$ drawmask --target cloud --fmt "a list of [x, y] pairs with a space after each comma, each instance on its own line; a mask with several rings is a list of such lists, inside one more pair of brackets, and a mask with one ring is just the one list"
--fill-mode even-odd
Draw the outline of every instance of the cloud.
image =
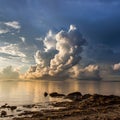
[[3, 79], [18, 79], [19, 77], [19, 73], [18, 72], [13, 70], [12, 66], [7, 66], [9, 67], [4, 68], [0, 74], [0, 78]]
[[83, 37], [79, 31], [74, 25], [70, 25], [70, 27], [68, 31], [67, 32], [62, 30], [56, 34], [54, 34], [50, 31], [45, 38], [43, 44], [44, 42], [44, 50], [38, 50], [35, 55], [35, 60], [37, 64], [36, 66], [32, 66], [24, 76], [26, 78], [40, 78], [45, 76], [49, 76], [56, 77], [56, 76], [63, 77], [65, 74], [65, 77], [68, 73], [68, 70], [72, 68], [72, 67], [80, 62], [81, 58], [82, 49], [86, 42], [86, 41]]
[[74, 66], [72, 70], [69, 72], [71, 73], [71, 77], [80, 79], [81, 80], [101, 80], [102, 79], [100, 75], [100, 69], [98, 65], [89, 65], [83, 68], [78, 65]]
[[25, 37], [19, 37], [22, 42], [25, 43], [26, 39]]
[[117, 70], [115, 71], [120, 70], [120, 63], [117, 63], [113, 65], [113, 70]]
[[7, 54], [12, 56], [25, 57], [27, 56], [23, 53], [21, 52], [20, 52], [18, 47], [17, 44], [11, 44], [4, 46], [0, 47], [0, 53]]
[[50, 69], [51, 69], [49, 73], [49, 74], [53, 75], [64, 71], [65, 70], [70, 68], [75, 65], [80, 61], [81, 57], [80, 55], [82, 51], [82, 47], [85, 43], [86, 41], [78, 31], [76, 27], [72, 25], [71, 25], [69, 30], [68, 32], [60, 31], [56, 36], [56, 42], [57, 40], [56, 46], [56, 50], [59, 51], [50, 62]]
[[0, 35], [3, 34], [8, 33], [10, 31], [6, 29], [0, 29]]
[[13, 22], [5, 22], [4, 24], [9, 27], [16, 29], [20, 29], [21, 27], [19, 23], [20, 22], [15, 21], [11, 21]]
[[[11, 56], [8, 58], [14, 57], [14, 60], [17, 59], [16, 61], [21, 58], [14, 56], [18, 56], [18, 52], [17, 54], [16, 51], [20, 52], [27, 55], [26, 57], [30, 64], [34, 64], [34, 58], [37, 65], [34, 73], [36, 77], [47, 75], [56, 76], [64, 75], [68, 74], [69, 69], [71, 69], [74, 64], [79, 64], [78, 61], [85, 66], [89, 64], [112, 64], [120, 62], [120, 57], [118, 57], [120, 53], [120, 46], [119, 48], [120, 40], [120, 15], [119, 13], [120, 9], [119, 4], [120, 6], [120, 0], [92, 0], [93, 2], [89, 0], [59, 0], [50, 1], [48, 0], [34, 0], [36, 1], [29, 0], [23, 1], [25, 0], [11, 2], [8, 0], [0, 0], [0, 9], [1, 13], [0, 18], [1, 23], [0, 26], [1, 27], [0, 46], [2, 46], [1, 42], [6, 42], [12, 44], [17, 44], [19, 48], [18, 50], [15, 49], [15, 55], [12, 51], [8, 50], [3, 51], [0, 55], [4, 57]], [[84, 52], [80, 51], [80, 55], [78, 59], [74, 59], [74, 55], [70, 55], [68, 47], [63, 47], [62, 43], [56, 40], [57, 34], [55, 34], [50, 30], [44, 39], [41, 37], [50, 29], [57, 31], [62, 28], [66, 30], [70, 23], [80, 26], [80, 30], [87, 39], [88, 44], [86, 53], [84, 49]], [[58, 36], [64, 36], [63, 33], [69, 33], [69, 29], [67, 32], [61, 32]], [[68, 52], [65, 52], [69, 54], [62, 54], [62, 50]], [[74, 26], [71, 26], [71, 29], [74, 29]], [[68, 65], [65, 63], [69, 60]], [[83, 58], [86, 54], [86, 59]], [[82, 62], [80, 58], [82, 55]], [[22, 25], [25, 28], [21, 28]], [[8, 34], [6, 30], [9, 30]], [[35, 55], [32, 55], [37, 51]], [[7, 46], [6, 44], [2, 47]], [[24, 58], [21, 60], [25, 61]], [[20, 32], [17, 31], [20, 29]], [[76, 62], [72, 62], [76, 60]], [[9, 59], [8, 62], [9, 64]]]
[[50, 30], [45, 38], [44, 42], [43, 40], [45, 47], [45, 51], [49, 51], [51, 49], [55, 49], [56, 47], [56, 42], [57, 42], [55, 37], [56, 37], [52, 32], [51, 30]]
[[97, 70], [96, 68], [97, 72], [97, 73], [99, 77], [97, 78], [100, 78], [104, 81], [120, 81], [120, 70], [119, 69], [117, 70], [114, 69], [114, 65], [110, 64], [99, 64], [99, 67], [97, 64], [98, 68]]

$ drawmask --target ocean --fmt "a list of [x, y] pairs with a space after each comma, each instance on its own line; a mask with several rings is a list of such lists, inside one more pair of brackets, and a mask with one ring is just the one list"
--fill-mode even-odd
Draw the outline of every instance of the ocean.
[[77, 80], [0, 80], [0, 105], [2, 105], [6, 103], [12, 105], [21, 105], [28, 104], [41, 103], [45, 103], [53, 101], [57, 101], [60, 99], [56, 98], [52, 98], [48, 96], [46, 97], [44, 97], [44, 92], [50, 93], [52, 92], [56, 92], [66, 94], [77, 91], [81, 92], [83, 94], [89, 93], [92, 94], [98, 93], [96, 94], [111, 95], [116, 95], [120, 96], [120, 82], [106, 81], [95, 81]]

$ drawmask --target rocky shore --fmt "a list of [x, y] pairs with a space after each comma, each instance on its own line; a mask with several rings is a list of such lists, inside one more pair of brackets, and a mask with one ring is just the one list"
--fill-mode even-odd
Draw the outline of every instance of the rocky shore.
[[[67, 101], [59, 102], [49, 103], [52, 107], [53, 105], [53, 109], [45, 109], [36, 111], [32, 111], [30, 110], [29, 109], [33, 108], [38, 107], [37, 105], [30, 105], [22, 106], [28, 108], [28, 110], [25, 111], [20, 112], [17, 117], [11, 117], [11, 119], [16, 120], [120, 120], [120, 96], [108, 95], [109, 96], [105, 95], [93, 94], [95, 95], [87, 94], [83, 95], [79, 92], [77, 92], [71, 93], [67, 95], [61, 94], [54, 92], [55, 93], [50, 93], [49, 96], [54, 97], [61, 97]], [[17, 110], [17, 107], [9, 106], [10, 109], [13, 108]], [[6, 114], [2, 117], [7, 117], [7, 112]], [[47, 95], [49, 94], [45, 94], [45, 98]], [[54, 108], [58, 108], [59, 109], [54, 109]], [[68, 98], [70, 101], [67, 100]], [[8, 105], [4, 106], [5, 107]], [[3, 107], [2, 105], [1, 107]], [[1, 113], [2, 115], [2, 112]]]

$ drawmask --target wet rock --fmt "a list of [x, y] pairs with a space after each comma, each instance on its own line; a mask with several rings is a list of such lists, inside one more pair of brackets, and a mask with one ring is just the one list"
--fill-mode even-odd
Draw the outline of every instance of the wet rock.
[[25, 111], [19, 114], [18, 113], [19, 118], [13, 118], [13, 120], [48, 120], [120, 120], [119, 113], [120, 115], [120, 96], [114, 96], [112, 95], [108, 96], [95, 94], [93, 95], [87, 94], [83, 95], [83, 96], [81, 95], [81, 93], [75, 93], [77, 92], [68, 94], [68, 96], [72, 96], [73, 99], [75, 95], [76, 96], [81, 96], [83, 97], [80, 98], [83, 99], [79, 102], [80, 101], [69, 101], [57, 102], [50, 104], [54, 107], [59, 107], [59, 109], [45, 109], [41, 111]]
[[7, 112], [3, 110], [1, 112], [1, 117], [5, 117], [7, 114]]
[[79, 92], [72, 92], [74, 93], [70, 93], [66, 96], [81, 96], [83, 95]]
[[82, 96], [82, 99], [87, 99], [91, 97], [93, 95], [89, 94], [86, 94]]
[[23, 110], [17, 109], [16, 112], [21, 112]]
[[32, 117], [33, 118], [39, 118], [45, 115], [42, 114], [44, 113], [38, 112], [37, 112], [33, 114]]
[[36, 105], [34, 104], [30, 104], [32, 105], [23, 105], [23, 107], [28, 108], [32, 108]]
[[1, 108], [7, 108], [8, 104], [6, 102], [5, 105], [2, 105]]
[[26, 116], [24, 115], [30, 115], [34, 113], [31, 111], [25, 111], [17, 115], [20, 116], [24, 116], [22, 115]]
[[17, 109], [17, 106], [10, 106], [7, 104], [3, 105], [2, 104], [1, 108], [7, 108], [11, 110], [13, 110]]
[[8, 115], [5, 117], [14, 117], [14, 115]]
[[18, 108], [16, 107], [18, 106], [10, 106], [10, 108], [12, 111]]
[[65, 97], [68, 99], [75, 100], [73, 101], [78, 101], [82, 100], [82, 94], [79, 92], [74, 92], [69, 94]]
[[83, 102], [85, 102], [85, 105], [89, 106], [93, 106], [91, 107], [96, 106], [104, 106], [111, 105], [120, 104], [120, 97], [118, 96], [108, 95], [110, 96], [105, 95], [93, 94], [95, 95], [91, 95], [88, 99], [85, 99], [87, 100]]
[[46, 92], [44, 92], [44, 97], [47, 97], [48, 95], [48, 93]]
[[52, 97], [64, 97], [65, 95], [64, 94], [60, 94], [56, 92], [55, 92], [48, 94]]

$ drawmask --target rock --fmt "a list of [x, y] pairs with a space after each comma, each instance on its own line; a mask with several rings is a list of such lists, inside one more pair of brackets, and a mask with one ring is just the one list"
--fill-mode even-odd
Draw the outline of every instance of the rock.
[[82, 94], [79, 92], [74, 92], [69, 94], [65, 97], [68, 99], [75, 100], [73, 101], [78, 101], [82, 100]]
[[70, 93], [66, 96], [81, 96], [83, 95], [79, 92], [72, 92], [74, 93]]
[[18, 108], [16, 107], [18, 106], [10, 106], [10, 108], [12, 111]]
[[1, 110], [1, 117], [5, 117], [7, 114], [7, 112], [3, 110], [2, 112]]
[[103, 105], [108, 105], [119, 104], [120, 102], [120, 97], [119, 96], [109, 95], [110, 96], [104, 95], [95, 94], [90, 97], [90, 102], [91, 100], [94, 104], [93, 105], [95, 106], [102, 105], [105, 106]]
[[39, 112], [37, 112], [33, 114], [32, 117], [33, 118], [41, 118], [39, 117], [44, 116], [43, 113]]
[[56, 92], [55, 92], [48, 94], [52, 97], [64, 97], [65, 95], [64, 94], [60, 94]]
[[36, 111], [25, 111], [17, 115], [20, 116], [26, 116], [31, 115], [31, 117], [36, 117], [34, 118], [39, 117], [44, 115], [40, 112]]
[[16, 112], [21, 112], [23, 110], [17, 109]]
[[25, 111], [17, 115], [19, 116], [23, 116], [33, 114], [33, 112], [31, 111]]
[[7, 108], [8, 104], [6, 102], [5, 105], [2, 105], [1, 108]]
[[91, 97], [93, 95], [89, 94], [86, 94], [82, 96], [82, 99], [87, 99]]
[[31, 104], [29, 105], [23, 105], [23, 107], [28, 108], [32, 108], [36, 105], [35, 104]]
[[[48, 120], [64, 120], [62, 119], [71, 120], [120, 120], [120, 96], [114, 96], [112, 95], [108, 96], [95, 94], [90, 96], [90, 94], [87, 94], [83, 95], [83, 96], [79, 93], [71, 93], [67, 95], [72, 97], [77, 96], [82, 96], [81, 98], [82, 100], [83, 101], [68, 101], [58, 102], [54, 102], [51, 104], [50, 105], [54, 107], [59, 107], [59, 109], [44, 109], [40, 111], [25, 111], [18, 113], [18, 117], [17, 118], [14, 116], [13, 120]], [[85, 98], [83, 99], [82, 98], [82, 97]], [[8, 115], [7, 116], [8, 118]]]
[[47, 97], [48, 95], [48, 93], [46, 92], [44, 92], [44, 97]]
[[7, 104], [3, 105], [2, 104], [1, 108], [7, 108], [13, 110], [14, 110], [18, 107], [16, 106], [10, 106]]

